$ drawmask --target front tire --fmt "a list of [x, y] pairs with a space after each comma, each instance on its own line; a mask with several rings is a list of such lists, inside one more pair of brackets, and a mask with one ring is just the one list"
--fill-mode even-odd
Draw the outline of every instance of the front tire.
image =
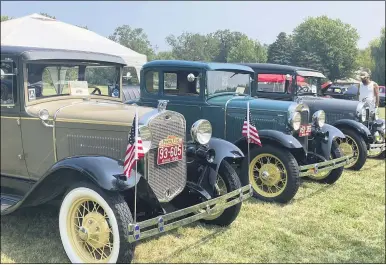
[[242, 183], [245, 185], [251, 182], [254, 192], [254, 197], [262, 201], [271, 202], [286, 203], [293, 199], [298, 190], [300, 185], [299, 172], [299, 166], [294, 156], [286, 149], [279, 147], [268, 145], [254, 148], [250, 152], [251, 161], [248, 166], [248, 159], [244, 159], [242, 163], [241, 169]]
[[[316, 176], [310, 176], [309, 178], [321, 183], [332, 184], [336, 182], [341, 176], [343, 174], [344, 166], [339, 168], [334, 169], [331, 171], [324, 173], [317, 174]], [[343, 156], [343, 152], [341, 151], [337, 142], [333, 141], [331, 148], [331, 157], [334, 159], [339, 158]]]
[[129, 263], [132, 261], [135, 245], [128, 243], [129, 230], [129, 226], [133, 221], [129, 207], [120, 194], [113, 192], [102, 191], [101, 189], [89, 183], [79, 183], [69, 189], [62, 202], [59, 215], [59, 229], [62, 242], [65, 252], [72, 263]]
[[341, 130], [345, 136], [347, 138], [343, 139], [339, 139], [338, 143], [344, 155], [347, 155], [354, 154], [355, 159], [352, 163], [347, 165], [344, 167], [345, 169], [360, 170], [364, 165], [367, 159], [367, 146], [363, 138], [359, 135], [350, 129], [348, 129], [342, 128]]
[[[217, 196], [225, 195], [225, 194], [241, 188], [241, 183], [239, 178], [237, 174], [231, 165], [227, 161], [223, 160], [220, 165], [220, 166], [216, 182], [215, 188], [217, 192]], [[223, 226], [228, 226], [235, 220], [239, 213], [241, 208], [242, 203], [237, 203], [237, 204], [220, 212], [214, 214], [205, 219], [203, 219], [200, 221], [207, 224]]]

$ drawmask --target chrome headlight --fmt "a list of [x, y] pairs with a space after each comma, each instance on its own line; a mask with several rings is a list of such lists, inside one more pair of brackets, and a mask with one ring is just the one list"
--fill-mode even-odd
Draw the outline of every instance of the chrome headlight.
[[293, 112], [290, 116], [289, 121], [290, 126], [294, 129], [292, 130], [298, 131], [300, 129], [301, 123], [301, 114], [298, 112], [297, 111]]
[[150, 130], [149, 127], [145, 126], [139, 126], [139, 136], [141, 137], [144, 153], [146, 153], [151, 149], [152, 141], [152, 135]]
[[360, 120], [358, 121], [365, 122], [366, 120], [366, 111], [365, 104], [362, 102], [361, 101], [358, 105], [356, 110], [358, 119]]
[[198, 143], [203, 145], [207, 144], [210, 140], [212, 136], [212, 128], [211, 124], [208, 120], [202, 119], [200, 119], [193, 124], [191, 128], [191, 135], [193, 140]]
[[320, 127], [320, 128], [324, 126], [326, 118], [325, 113], [323, 110], [318, 110], [320, 111], [316, 111], [313, 115], [312, 118], [313, 122], [315, 125], [316, 126]]

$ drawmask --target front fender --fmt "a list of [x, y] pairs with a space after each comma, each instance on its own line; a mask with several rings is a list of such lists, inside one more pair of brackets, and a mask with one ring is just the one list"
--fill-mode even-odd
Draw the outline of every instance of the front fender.
[[367, 144], [372, 141], [371, 140], [372, 138], [370, 130], [364, 125], [356, 121], [348, 119], [337, 120], [334, 124], [331, 125], [340, 129], [343, 128], [348, 128], [353, 130], [361, 135]]
[[337, 128], [333, 126], [325, 123], [323, 127], [319, 129], [324, 135], [328, 136], [328, 140], [327, 141], [323, 140], [319, 142], [321, 142], [321, 147], [323, 155], [328, 161], [330, 157], [332, 144], [334, 139], [336, 138], [340, 138], [344, 139], [346, 137], [345, 136], [342, 131], [341, 131]]
[[109, 157], [101, 156], [78, 156], [76, 157], [70, 157], [57, 162], [45, 175], [46, 178], [59, 170], [64, 169], [71, 169], [85, 175], [93, 182], [103, 189], [111, 191], [122, 191], [134, 187], [142, 176], [138, 171], [137, 174], [137, 182], [135, 182], [135, 172], [133, 169], [129, 178], [124, 177], [123, 172], [123, 162]]
[[302, 144], [293, 136], [288, 134], [286, 134], [280, 131], [272, 130], [260, 130], [259, 133], [260, 138], [262, 142], [263, 145], [264, 143], [264, 139], [267, 139], [276, 142], [285, 147], [290, 149], [294, 149], [303, 148]]

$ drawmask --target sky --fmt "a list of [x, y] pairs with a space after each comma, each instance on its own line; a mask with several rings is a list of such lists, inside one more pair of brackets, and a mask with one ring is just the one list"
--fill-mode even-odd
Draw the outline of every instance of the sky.
[[106, 37], [112, 34], [116, 27], [126, 24], [138, 28], [143, 28], [153, 46], [158, 46], [158, 51], [164, 51], [170, 48], [165, 41], [165, 37], [172, 33], [177, 36], [185, 32], [190, 32], [206, 34], [221, 29], [228, 29], [243, 32], [253, 39], [258, 40], [262, 43], [269, 44], [275, 41], [277, 35], [281, 32], [291, 33], [293, 29], [308, 17], [326, 15], [334, 19], [338, 18], [356, 28], [361, 37], [358, 43], [358, 48], [365, 48], [372, 39], [379, 37], [381, 28], [385, 26], [385, 1], [288, 1], [284, 2], [280, 1], [261, 2], [257, 1], [207, 1], [203, 2], [187, 1], [158, 1], [154, 2], [146, 1], [63, 1], [1, 1], [1, 15], [7, 15], [11, 17], [18, 17], [41, 12], [49, 14], [64, 22], [87, 27], [91, 30]]

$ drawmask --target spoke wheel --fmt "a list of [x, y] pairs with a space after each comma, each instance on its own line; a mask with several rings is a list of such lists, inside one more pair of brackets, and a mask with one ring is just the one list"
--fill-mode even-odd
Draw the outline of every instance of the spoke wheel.
[[111, 255], [114, 243], [113, 242], [113, 234], [111, 226], [109, 223], [109, 219], [103, 208], [95, 201], [90, 198], [83, 198], [85, 199], [80, 199], [71, 206], [67, 222], [67, 227], [71, 243], [79, 257], [86, 262], [91, 263], [106, 263]]
[[284, 190], [287, 184], [288, 179], [287, 175], [287, 171], [283, 163], [280, 159], [275, 156], [271, 154], [264, 153], [255, 157], [251, 162], [249, 169], [249, 179], [255, 191], [260, 194], [266, 197], [276, 197], [281, 194]]
[[359, 156], [359, 148], [355, 140], [351, 137], [347, 135], [344, 136], [347, 138], [343, 139], [339, 138], [337, 141], [339, 145], [340, 148], [345, 156], [349, 155], [353, 155], [354, 157], [353, 161], [349, 164], [345, 165], [344, 168], [350, 168], [357, 163]]
[[[217, 197], [224, 195], [228, 192], [227, 189], [226, 184], [223, 178], [219, 175], [217, 175], [217, 177], [215, 185], [215, 190]], [[222, 211], [218, 211], [211, 215], [203, 219], [206, 220], [213, 220], [221, 216], [224, 211], [223, 209]]]

